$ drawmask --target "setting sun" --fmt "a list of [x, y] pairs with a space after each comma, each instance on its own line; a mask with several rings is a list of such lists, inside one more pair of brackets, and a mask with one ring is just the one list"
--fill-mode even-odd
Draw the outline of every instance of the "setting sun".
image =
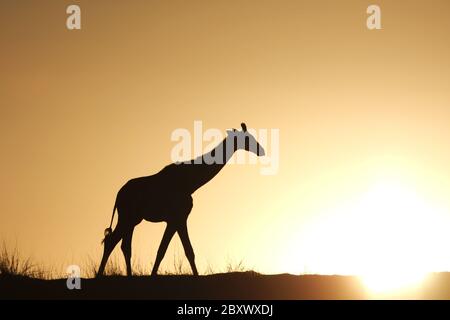
[[358, 275], [369, 291], [375, 294], [390, 293], [418, 286], [430, 271], [438, 269], [442, 259], [442, 250], [445, 220], [441, 208], [430, 203], [411, 186], [400, 178], [387, 176], [379, 179], [368, 186], [367, 190], [354, 197], [345, 204], [329, 210], [311, 223], [307, 234], [296, 242], [306, 241], [304, 258], [310, 269], [320, 273], [331, 274], [351, 274]]
[[424, 255], [429, 253], [427, 249], [433, 247], [426, 242], [431, 240], [434, 232], [426, 227], [430, 220], [437, 215], [435, 209], [425, 203], [420, 197], [407, 187], [395, 181], [383, 181], [373, 187], [363, 198], [358, 209], [365, 218], [361, 242], [367, 250], [363, 257], [360, 274], [365, 284], [372, 290], [377, 292], [398, 289], [408, 286], [418, 284], [424, 277], [429, 269], [430, 257], [426, 259]]

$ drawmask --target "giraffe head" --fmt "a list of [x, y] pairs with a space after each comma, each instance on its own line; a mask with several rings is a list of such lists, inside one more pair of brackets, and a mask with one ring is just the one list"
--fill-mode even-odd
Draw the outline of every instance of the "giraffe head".
[[238, 130], [234, 129], [228, 131], [227, 129], [228, 137], [234, 138], [234, 150], [243, 150], [251, 152], [259, 156], [264, 156], [265, 152], [264, 148], [260, 145], [254, 136], [248, 130], [247, 132], [247, 127], [245, 123], [241, 123], [242, 130]]

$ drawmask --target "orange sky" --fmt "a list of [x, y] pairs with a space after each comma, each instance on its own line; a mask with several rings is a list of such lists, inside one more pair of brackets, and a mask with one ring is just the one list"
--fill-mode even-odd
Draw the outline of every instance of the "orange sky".
[[[154, 173], [170, 162], [171, 132], [177, 128], [193, 129], [194, 120], [202, 120], [204, 127], [225, 129], [238, 126], [244, 120], [250, 128], [276, 128], [280, 130], [280, 168], [275, 176], [261, 176], [258, 165], [228, 166], [210, 183], [194, 195], [194, 208], [189, 219], [190, 234], [200, 270], [205, 272], [207, 265], [221, 271], [228, 261], [243, 261], [246, 266], [262, 272], [346, 272], [352, 269], [336, 262], [342, 257], [354, 256], [351, 246], [360, 239], [341, 242], [339, 235], [362, 228], [356, 220], [343, 220], [340, 209], [370, 188], [376, 179], [395, 178], [443, 212], [435, 226], [450, 218], [450, 44], [450, 3], [446, 1], [378, 1], [382, 11], [382, 30], [369, 31], [366, 27], [366, 9], [371, 1], [302, 1], [298, 0], [200, 1], [3, 1], [0, 5], [1, 76], [0, 159], [0, 237], [10, 243], [16, 242], [23, 252], [49, 264], [83, 263], [87, 256], [100, 260], [102, 232], [108, 225], [116, 193], [128, 179]], [[133, 241], [134, 257], [150, 270], [164, 228], [163, 224], [144, 223], [137, 227]], [[78, 3], [82, 11], [82, 31], [68, 31], [65, 25], [67, 5]], [[435, 244], [437, 252], [430, 269], [450, 269], [450, 254], [445, 253], [445, 231]], [[174, 237], [161, 269], [172, 267], [174, 254], [183, 255], [180, 239]], [[346, 222], [343, 230], [330, 234], [330, 221]], [[420, 234], [441, 233], [431, 230]]]

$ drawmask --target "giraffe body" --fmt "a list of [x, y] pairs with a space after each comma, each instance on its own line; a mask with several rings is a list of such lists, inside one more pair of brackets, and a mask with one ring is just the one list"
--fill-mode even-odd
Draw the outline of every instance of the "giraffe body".
[[[187, 219], [193, 207], [192, 193], [215, 177], [231, 157], [236, 150], [241, 149], [252, 152], [258, 155], [264, 155], [264, 150], [256, 141], [254, 137], [247, 132], [245, 124], [242, 124], [242, 131], [229, 131], [228, 137], [214, 149], [199, 158], [184, 163], [173, 163], [165, 167], [159, 172], [153, 175], [131, 179], [120, 189], [117, 195], [110, 227], [105, 230], [104, 251], [97, 275], [99, 276], [103, 274], [108, 259], [112, 251], [119, 241], [123, 240], [121, 246], [126, 262], [128, 276], [132, 275], [131, 264], [131, 245], [133, 232], [135, 226], [145, 220], [152, 222], [166, 222], [167, 224], [151, 274], [155, 275], [164, 256], [168, 246], [174, 234], [178, 232], [184, 248], [186, 256], [191, 266], [194, 275], [198, 274], [195, 262], [195, 255], [189, 238], [187, 226]], [[207, 157], [211, 159], [215, 154], [223, 155], [223, 160], [217, 163], [207, 164], [203, 159]], [[118, 222], [113, 232], [111, 228], [116, 208], [118, 215]], [[239, 143], [234, 143], [235, 139]]]

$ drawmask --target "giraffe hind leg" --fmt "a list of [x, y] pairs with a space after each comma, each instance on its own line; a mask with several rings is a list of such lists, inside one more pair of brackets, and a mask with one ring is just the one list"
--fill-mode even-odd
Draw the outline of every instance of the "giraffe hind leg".
[[102, 276], [104, 272], [106, 265], [106, 264], [111, 253], [119, 241], [121, 240], [122, 236], [122, 230], [118, 225], [113, 232], [104, 239], [104, 250], [102, 259], [97, 273], [97, 277]]
[[131, 259], [132, 253], [132, 237], [134, 229], [135, 228], [131, 228], [131, 230], [127, 230], [123, 237], [121, 247], [125, 259], [127, 272], [127, 276], [131, 277], [132, 275]]

